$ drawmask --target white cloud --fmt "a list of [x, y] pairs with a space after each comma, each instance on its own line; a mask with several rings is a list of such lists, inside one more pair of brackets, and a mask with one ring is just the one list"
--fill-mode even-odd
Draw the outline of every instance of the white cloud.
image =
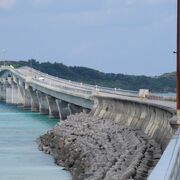
[[15, 0], [0, 0], [0, 8], [3, 9], [1, 8], [5, 9], [12, 8], [14, 6], [15, 2]]

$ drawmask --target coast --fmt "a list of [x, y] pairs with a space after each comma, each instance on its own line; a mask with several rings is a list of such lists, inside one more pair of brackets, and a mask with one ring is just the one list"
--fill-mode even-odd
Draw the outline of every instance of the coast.
[[79, 114], [68, 116], [67, 120], [63, 121], [58, 125], [39, 138], [38, 141], [39, 149], [44, 152], [53, 156], [56, 164], [63, 166], [70, 171], [74, 180], [136, 180], [147, 179], [147, 177], [160, 158], [162, 153], [160, 146], [152, 139], [140, 130], [136, 130], [120, 123], [107, 118], [99, 118], [90, 114], [81, 113]]

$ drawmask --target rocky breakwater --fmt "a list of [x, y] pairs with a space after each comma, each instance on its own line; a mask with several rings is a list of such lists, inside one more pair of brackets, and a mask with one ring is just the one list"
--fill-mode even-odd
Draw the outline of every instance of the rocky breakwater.
[[158, 144], [147, 136], [142, 131], [134, 130], [126, 126], [109, 119], [104, 119], [81, 113], [81, 114], [69, 116], [66, 121], [64, 121], [46, 134], [39, 138], [39, 149], [49, 154], [53, 155], [56, 163], [63, 166], [70, 171], [74, 180], [120, 180], [137, 179], [135, 180], [147, 179], [148, 175], [159, 159], [161, 155], [161, 150]]

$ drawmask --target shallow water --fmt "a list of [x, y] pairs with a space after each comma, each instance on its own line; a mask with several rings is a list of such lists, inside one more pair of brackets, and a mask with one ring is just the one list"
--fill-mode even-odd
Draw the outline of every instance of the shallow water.
[[35, 113], [18, 109], [16, 107], [0, 103], [0, 180], [70, 180], [71, 178], [70, 174], [62, 169], [61, 167], [55, 165], [52, 157], [43, 153], [38, 150], [36, 140], [40, 135], [44, 133], [48, 130], [52, 128], [59, 120], [51, 119], [51, 121], [48, 117]]

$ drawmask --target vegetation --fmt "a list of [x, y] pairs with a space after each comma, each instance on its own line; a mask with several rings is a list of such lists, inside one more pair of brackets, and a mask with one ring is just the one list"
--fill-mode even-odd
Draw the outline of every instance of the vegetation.
[[[114, 88], [114, 87], [123, 89], [134, 90], [138, 90], [142, 88], [148, 89], [152, 92], [175, 92], [175, 85], [176, 80], [175, 73], [167, 73], [160, 76], [151, 77], [145, 76], [125, 75], [123, 74], [105, 73], [89, 68], [85, 67], [71, 66], [67, 66], [61, 63], [56, 63], [45, 62], [41, 63], [33, 59], [26, 61], [5, 61], [6, 65], [11, 65], [15, 67], [16, 68], [23, 66], [29, 66], [48, 74], [66, 79], [85, 83], [102, 86], [110, 87]], [[2, 62], [0, 62], [0, 65], [5, 64]]]

